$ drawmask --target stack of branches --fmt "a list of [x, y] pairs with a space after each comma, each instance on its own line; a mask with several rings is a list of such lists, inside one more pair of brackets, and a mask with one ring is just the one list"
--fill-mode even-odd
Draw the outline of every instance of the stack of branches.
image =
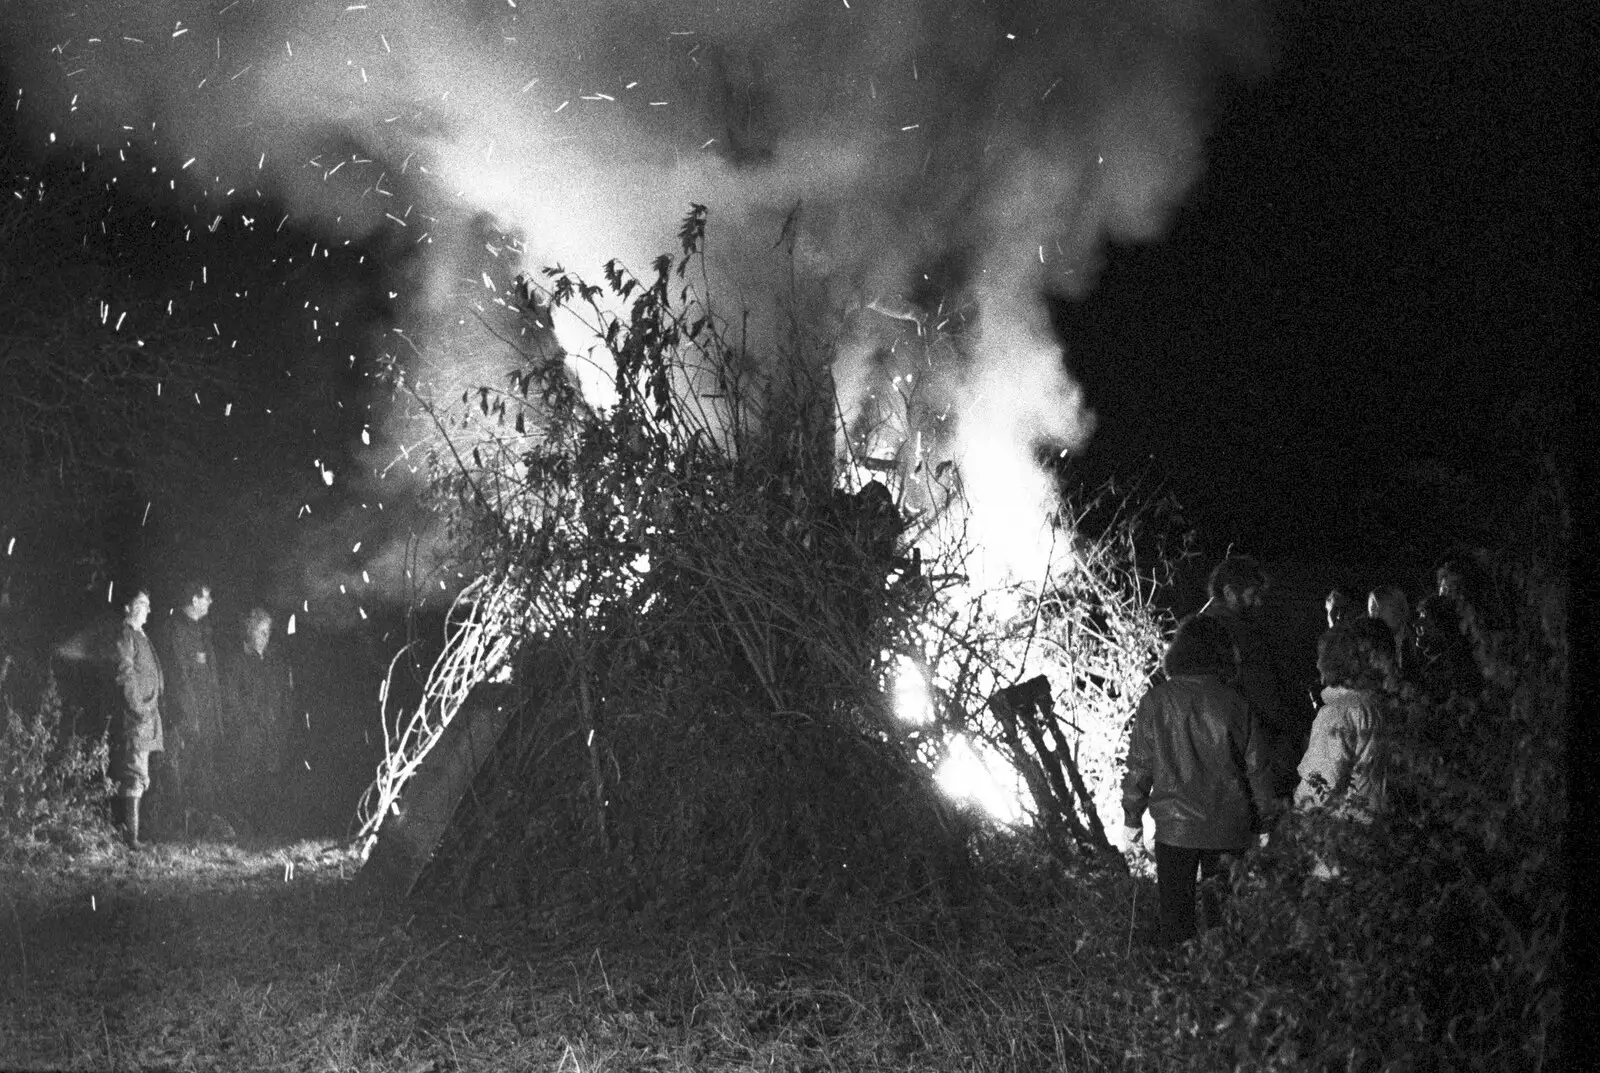
[[1106, 837], [1106, 818], [1119, 816], [1120, 773], [1137, 704], [1157, 667], [1173, 622], [1161, 599], [1182, 559], [1190, 554], [1187, 536], [1171, 547], [1164, 538], [1175, 529], [1170, 498], [1108, 484], [1088, 492], [1065, 494], [1053, 525], [1066, 546], [1046, 584], [1020, 592], [1009, 605], [939, 601], [920, 630], [939, 721], [951, 732], [973, 736], [1004, 757], [1026, 786], [1025, 807], [1053, 853], [1063, 861], [1094, 859], [1120, 867], [1123, 859]]
[[[900, 514], [883, 486], [836, 490], [830, 391], [822, 362], [798, 351], [751, 361], [686, 281], [704, 233], [704, 211], [698, 208], [685, 223], [682, 258], [661, 257], [642, 281], [612, 262], [604, 289], [550, 269], [547, 286], [523, 289], [516, 322], [495, 325], [519, 360], [505, 383], [462, 395], [462, 410], [415, 394], [417, 412], [434, 430], [434, 485], [469, 570], [513, 584], [528, 614], [516, 667], [527, 701], [465, 801], [425, 883], [524, 904], [565, 897], [678, 911], [833, 905], [847, 892], [903, 893], [935, 885], [964, 867], [966, 826], [947, 805], [882, 704], [891, 656], [921, 614], [928, 595], [901, 558]], [[614, 365], [615, 402], [603, 410], [583, 402], [561, 352], [526, 324], [546, 325], [551, 304], [585, 314]]]
[[506, 669], [524, 625], [520, 618], [516, 586], [486, 576], [475, 579], [459, 593], [446, 621], [445, 645], [430, 671], [421, 699], [403, 722], [398, 714], [391, 725], [388, 704], [395, 668], [405, 654], [405, 648], [395, 655], [379, 698], [386, 750], [375, 777], [358, 803], [357, 814], [360, 825], [356, 836], [363, 844], [363, 852], [369, 851], [384, 817], [392, 811], [409, 782], [474, 690]]
[[[1090, 859], [1121, 866], [1123, 860], [1106, 839], [1104, 818], [1119, 816], [1120, 769], [1137, 703], [1157, 668], [1173, 624], [1165, 598], [1183, 561], [1193, 555], [1192, 536], [1172, 495], [1139, 482], [1075, 488], [1066, 473], [1059, 474], [1056, 508], [1041, 539], [1049, 545], [1042, 575], [987, 588], [975, 581], [960, 467], [937, 458], [925, 437], [926, 415], [948, 408], [948, 400], [928, 395], [929, 377], [896, 376], [849, 429], [849, 440], [863, 467], [880, 472], [879, 458], [894, 458], [900, 493], [923, 508], [910, 518], [910, 538], [928, 547], [939, 571], [923, 577], [927, 597], [905, 647], [931, 690], [935, 725], [925, 737], [927, 761], [938, 764], [943, 749], [960, 736], [978, 738], [1021, 777], [1023, 805], [1053, 854], [1063, 862]], [[910, 371], [948, 360], [959, 343], [940, 331], [919, 330], [896, 341], [897, 360]]]

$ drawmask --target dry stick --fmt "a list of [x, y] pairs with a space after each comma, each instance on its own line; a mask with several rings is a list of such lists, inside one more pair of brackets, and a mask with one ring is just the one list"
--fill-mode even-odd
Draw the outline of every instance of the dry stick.
[[1127, 944], [1124, 957], [1131, 957], [1131, 946], [1134, 928], [1138, 893], [1139, 889], [1137, 879], [1133, 879], [1132, 898], [1130, 905], [1130, 918]]
[[733, 631], [775, 711], [783, 708], [770, 679], [771, 670], [759, 659], [753, 643], [747, 636], [744, 625], [737, 617], [727, 597], [713, 577], [711, 585], [724, 609], [726, 619]]
[[578, 691], [581, 715], [588, 730], [587, 750], [594, 797], [594, 820], [595, 830], [603, 853], [609, 853], [610, 848], [605, 813], [605, 790], [603, 780], [603, 771], [599, 761], [599, 747], [598, 732], [593, 708], [586, 653], [585, 658], [577, 669]]
[[1065, 770], [1072, 787], [1082, 807], [1096, 846], [1103, 854], [1114, 855], [1121, 859], [1109, 842], [1095, 805], [1080, 771], [1063, 735], [1058, 720], [1052, 718], [1047, 721], [1056, 743], [1055, 759]]

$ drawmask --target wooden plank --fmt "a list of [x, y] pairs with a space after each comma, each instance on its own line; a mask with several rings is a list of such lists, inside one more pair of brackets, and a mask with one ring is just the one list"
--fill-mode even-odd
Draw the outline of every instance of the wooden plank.
[[356, 879], [362, 884], [397, 897], [406, 897], [447, 831], [455, 809], [502, 736], [515, 706], [514, 686], [487, 683], [474, 689], [402, 790], [396, 805], [383, 817], [374, 846]]

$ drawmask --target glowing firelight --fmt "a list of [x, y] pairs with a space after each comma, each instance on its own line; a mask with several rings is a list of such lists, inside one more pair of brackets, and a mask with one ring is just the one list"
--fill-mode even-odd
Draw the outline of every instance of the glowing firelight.
[[920, 667], [909, 656], [901, 655], [898, 660], [894, 691], [894, 710], [899, 719], [911, 725], [925, 725], [932, 722], [933, 716], [926, 680]]
[[935, 779], [940, 788], [952, 798], [974, 803], [995, 819], [1005, 824], [1018, 824], [1024, 821], [1020, 777], [995, 750], [981, 742], [974, 742], [963, 735], [957, 735], [951, 741], [948, 754], [935, 773]]
[[[954, 735], [948, 753], [935, 772], [936, 784], [952, 799], [972, 802], [1001, 823], [1016, 824], [1024, 820], [1019, 776], [1003, 757], [984, 743], [974, 743], [964, 735]], [[920, 666], [908, 656], [901, 655], [897, 661], [893, 697], [897, 717], [908, 724], [927, 725], [933, 722], [933, 712], [926, 678]]]

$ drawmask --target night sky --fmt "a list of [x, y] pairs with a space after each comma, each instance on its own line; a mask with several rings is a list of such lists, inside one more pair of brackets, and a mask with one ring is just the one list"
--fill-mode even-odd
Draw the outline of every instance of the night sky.
[[1559, 7], [1520, 5], [1513, 19], [1498, 5], [1391, 4], [1278, 4], [1280, 53], [1273, 74], [1229, 92], [1207, 148], [1208, 171], [1165, 242], [1115, 249], [1100, 286], [1085, 302], [1064, 306], [1058, 315], [1101, 422], [1085, 462], [1117, 472], [1145, 455], [1189, 504], [1209, 548], [1232, 541], [1262, 556], [1399, 572], [1406, 584], [1454, 539], [1473, 544], [1488, 535], [1460, 527], [1526, 475], [1526, 454], [1557, 443], [1573, 411], [1572, 372], [1581, 355], [1580, 311], [1592, 300], [1578, 266], [1583, 188], [1594, 180], [1578, 163], [1593, 147], [1593, 131], [1573, 90], [1581, 39]]
[[[1576, 78], [1583, 47], [1561, 7], [1451, 4], [1405, 1], [1383, 5], [1284, 2], [1272, 6], [1274, 57], [1262, 73], [1226, 79], [1216, 91], [1201, 176], [1161, 238], [1111, 242], [1096, 286], [1085, 295], [1056, 295], [1051, 313], [1099, 423], [1073, 469], [1086, 479], [1143, 474], [1164, 480], [1187, 508], [1208, 553], [1233, 545], [1265, 558], [1403, 573], [1411, 584], [1452, 539], [1484, 540], [1485, 532], [1458, 532], [1490, 488], [1499, 498], [1570, 416], [1583, 294], [1578, 265], [1583, 152], [1594, 147], [1580, 101], [1593, 83]], [[221, 267], [275, 295], [260, 324], [243, 308], [232, 330], [249, 336], [256, 360], [270, 362], [308, 331], [292, 307], [340, 272], [335, 299], [348, 337], [318, 341], [323, 349], [359, 348], [387, 323], [382, 290], [394, 282], [341, 250], [342, 268], [262, 261], [313, 239], [292, 229], [275, 244], [261, 237], [210, 249]], [[311, 459], [334, 459], [362, 427], [361, 392], [329, 372], [327, 419], [302, 411], [299, 451], [275, 451], [263, 469], [278, 462], [317, 492]], [[193, 262], [194, 248], [170, 254]]]

